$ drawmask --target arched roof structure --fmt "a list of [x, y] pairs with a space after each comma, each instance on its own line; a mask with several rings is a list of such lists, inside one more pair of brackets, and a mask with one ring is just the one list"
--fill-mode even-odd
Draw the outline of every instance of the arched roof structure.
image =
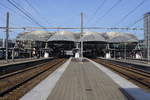
[[47, 41], [52, 34], [52, 33], [45, 31], [32, 31], [30, 32], [24, 32], [18, 35], [16, 39], [19, 40], [25, 40], [38, 41]]
[[66, 31], [59, 31], [57, 32], [52, 36], [47, 40], [49, 41], [75, 41], [75, 38], [72, 32]]
[[105, 42], [105, 38], [102, 36], [100, 36], [102, 35], [97, 32], [84, 32], [81, 39], [82, 41], [87, 42], [93, 41], [100, 42]]

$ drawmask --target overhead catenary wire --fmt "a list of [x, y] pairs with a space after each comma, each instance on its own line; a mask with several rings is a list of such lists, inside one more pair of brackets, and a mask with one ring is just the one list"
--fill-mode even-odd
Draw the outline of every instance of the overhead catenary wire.
[[25, 11], [27, 10], [23, 8], [20, 4], [13, 0], [10, 1], [13, 1], [14, 4], [23, 11], [29, 16], [30, 16], [31, 19], [29, 20], [34, 20], [35, 22], [39, 24], [37, 20], [36, 22], [36, 18], [35, 20], [34, 17], [27, 11]]
[[[0, 2], [0, 8], [1, 6], [3, 10], [5, 8], [10, 10], [16, 13], [15, 10], [12, 9]], [[4, 19], [4, 17], [2, 21], [6, 20]]]
[[[32, 18], [30, 19], [31, 18], [27, 18], [31, 20], [32, 21], [33, 21], [32, 16], [28, 15]], [[10, 1], [15, 1], [13, 0], [7, 0]], [[19, 5], [18, 7], [20, 8]], [[46, 27], [45, 29], [47, 29]], [[92, 29], [91, 27], [90, 29]], [[97, 27], [96, 29], [98, 29]], [[114, 27], [113, 29], [115, 29]], [[117, 27], [116, 29], [118, 29]], [[24, 11], [24, 10], [23, 9], [23, 11]], [[26, 12], [25, 11], [25, 13], [26, 13]], [[39, 24], [39, 26], [40, 26], [40, 25]]]
[[[8, 7], [2, 3], [0, 1], [0, 8], [3, 10], [7, 9], [11, 11], [16, 13], [15, 10], [12, 9]], [[1, 22], [0, 20], [1, 24], [5, 24], [6, 23], [5, 20], [7, 20], [3, 17], [0, 18], [1, 20]], [[8, 22], [11, 24], [12, 24], [12, 22]]]
[[103, 15], [99, 18], [98, 19], [97, 21], [99, 22], [101, 20], [113, 10], [122, 0], [116, 0], [118, 1], [114, 3]]
[[142, 21], [143, 21], [143, 17], [142, 17], [138, 19], [131, 24], [127, 26], [129, 27], [132, 27], [136, 25], [138, 23]]
[[27, 0], [24, 0], [30, 7], [31, 8], [35, 11], [36, 14], [37, 12], [37, 15], [40, 15], [39, 11]]
[[32, 13], [30, 13], [24, 8], [19, 4], [21, 3], [17, 3], [15, 0], [11, 0], [15, 5], [21, 9], [26, 13], [32, 17], [32, 18], [34, 17], [30, 14]]
[[16, 13], [16, 11], [7, 6], [0, 2], [0, 6], [4, 8], [8, 9]]
[[15, 14], [19, 15], [19, 16], [23, 17], [27, 20], [29, 21], [27, 22], [33, 23], [33, 22], [23, 15], [22, 15], [13, 9], [5, 5], [0, 2], [0, 6], [9, 10]]
[[40, 16], [40, 19], [44, 20], [46, 23], [51, 24], [47, 21], [49, 20], [47, 20], [42, 16], [41, 15], [39, 11], [27, 0], [24, 0], [29, 6], [38, 16], [39, 18]]
[[31, 18], [33, 17], [29, 15], [31, 14], [29, 14], [23, 9], [19, 8], [16, 4], [16, 2], [11, 2], [14, 0], [7, 0], [8, 2], [22, 13], [28, 18], [35, 24], [43, 28], [44, 29], [45, 29], [42, 25], [33, 18]]
[[120, 25], [127, 17], [133, 13], [147, 1], [148, 0], [142, 0], [137, 6], [130, 11], [124, 16], [121, 18], [122, 19], [118, 21], [115, 25], [116, 27], [116, 25]]
[[[112, 30], [143, 30], [143, 28], [135, 28], [121, 27], [85, 27], [82, 29], [99, 29]], [[82, 28], [80, 27], [45, 27], [45, 29], [77, 29], [77, 30]], [[42, 27], [11, 27], [8, 29], [42, 29]], [[0, 29], [6, 29], [6, 27], [0, 27]]]
[[91, 19], [95, 20], [94, 19], [97, 14], [102, 8], [103, 7], [107, 0], [103, 0], [101, 4], [100, 2], [100, 4], [95, 11], [91, 17], [87, 22], [88, 22], [88, 24], [93, 20]]

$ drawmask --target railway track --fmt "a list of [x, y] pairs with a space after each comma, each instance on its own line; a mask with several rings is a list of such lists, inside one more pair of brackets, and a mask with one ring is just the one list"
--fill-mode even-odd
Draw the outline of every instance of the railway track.
[[122, 75], [122, 76], [131, 81], [140, 87], [143, 88], [149, 92], [150, 92], [150, 72], [145, 71], [137, 68], [126, 66], [120, 65], [110, 62], [106, 60], [98, 59], [94, 59], [94, 61], [103, 65]]
[[131, 59], [126, 61], [133, 62], [144, 64], [147, 64], [149, 62], [147, 61], [137, 60], [133, 60]]
[[15, 72], [1, 76], [0, 77], [0, 100], [17, 100], [21, 97], [31, 89], [42, 80], [45, 78], [51, 73], [55, 70], [62, 64], [63, 64], [65, 60], [66, 62], [66, 59], [56, 59], [52, 60], [44, 64], [42, 64], [25, 69], [17, 71], [18, 72]]
[[137, 60], [129, 59], [124, 60], [118, 59], [114, 59], [115, 61], [122, 62], [130, 64], [130, 63], [133, 64], [139, 64], [144, 65], [148, 64], [148, 61]]

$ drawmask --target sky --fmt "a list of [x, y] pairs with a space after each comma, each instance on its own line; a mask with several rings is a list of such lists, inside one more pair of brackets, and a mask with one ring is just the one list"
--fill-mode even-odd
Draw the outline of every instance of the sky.
[[[80, 15], [82, 11], [83, 13], [83, 17], [84, 27], [95, 27], [93, 26], [102, 27], [130, 27], [143, 28], [143, 19], [144, 14], [150, 11], [150, 0], [10, 0], [11, 2], [15, 2], [17, 3], [17, 7], [22, 9], [26, 11], [27, 14], [35, 20], [41, 25], [45, 27], [80, 27]], [[31, 21], [21, 12], [9, 3], [8, 0], [1, 0], [0, 5], [0, 27], [6, 26], [6, 12], [10, 12], [10, 27], [25, 27], [29, 26], [34, 27], [38, 27], [40, 26]], [[144, 31], [140, 31], [118, 30], [109, 30], [99, 29], [95, 30], [93, 29], [91, 30], [83, 30], [86, 31], [107, 32], [114, 31], [125, 32], [129, 32], [136, 35], [139, 39], [143, 39], [144, 37]], [[14, 38], [21, 32], [30, 31], [34, 31], [32, 30], [12, 30], [11, 29], [9, 38]], [[0, 38], [5, 38], [5, 30], [0, 30]], [[142, 19], [133, 26], [131, 25], [134, 24], [138, 19]], [[56, 30], [46, 30], [49, 31], [60, 31], [60, 29]], [[73, 32], [77, 31], [81, 31], [79, 30], [68, 30]]]

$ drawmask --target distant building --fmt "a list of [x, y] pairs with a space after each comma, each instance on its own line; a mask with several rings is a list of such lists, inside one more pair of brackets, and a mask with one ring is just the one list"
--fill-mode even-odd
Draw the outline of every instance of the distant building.
[[[83, 41], [83, 55], [86, 57], [103, 57], [108, 53], [107, 57], [109, 56], [117, 58], [124, 58], [128, 57], [129, 58], [134, 57], [134, 53], [133, 51], [138, 43], [138, 38], [134, 35], [130, 33], [118, 32], [96, 32], [86, 31], [82, 34], [82, 37], [80, 37], [81, 35], [79, 32], [63, 31], [52, 32], [38, 31], [34, 31], [30, 32], [25, 32], [18, 34], [17, 38], [16, 36], [16, 41], [19, 48], [21, 48], [30, 54], [34, 47], [38, 53], [43, 56], [44, 53], [42, 52], [49, 52], [49, 55], [54, 56], [58, 56], [62, 57], [66, 56], [66, 57], [70, 56], [75, 55], [75, 53], [80, 51], [80, 41]], [[106, 45], [110, 44], [108, 49], [107, 49]], [[47, 43], [47, 47], [46, 45]]]
[[149, 12], [145, 14], [144, 17], [144, 41], [146, 48], [145, 50], [146, 54], [145, 56], [149, 59], [150, 59], [150, 12]]

